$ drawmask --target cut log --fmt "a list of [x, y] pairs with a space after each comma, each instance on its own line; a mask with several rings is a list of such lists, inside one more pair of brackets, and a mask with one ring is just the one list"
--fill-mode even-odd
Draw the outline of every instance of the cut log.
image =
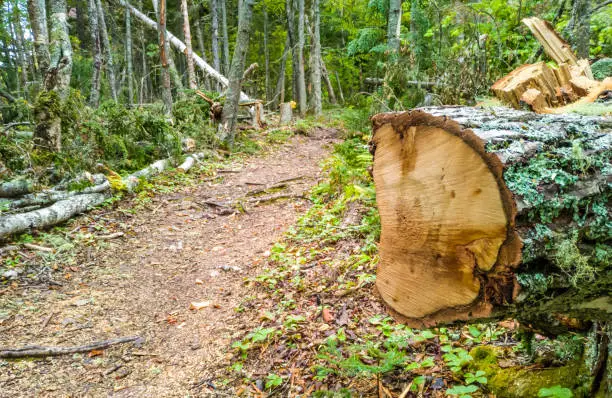
[[540, 113], [546, 108], [546, 102], [543, 95], [539, 90], [535, 89], [529, 89], [523, 93], [520, 99], [520, 102], [526, 104], [531, 110], [535, 112]]
[[374, 157], [373, 174], [381, 222], [380, 259], [376, 284], [381, 296], [394, 314], [410, 324], [421, 327], [456, 321], [514, 316], [542, 331], [552, 334], [567, 330], [569, 318], [584, 321], [612, 319], [612, 278], [610, 265], [612, 232], [609, 216], [612, 193], [612, 169], [610, 165], [612, 142], [610, 119], [572, 115], [545, 116], [503, 108], [487, 110], [465, 107], [435, 107], [403, 113], [386, 113], [373, 116], [372, 150]]
[[0, 216], [0, 237], [4, 237], [16, 233], [24, 231], [30, 228], [37, 228], [46, 227], [58, 224], [86, 211], [92, 207], [100, 205], [109, 196], [102, 193], [92, 193], [88, 194], [78, 195], [59, 201], [48, 207], [23, 214]]

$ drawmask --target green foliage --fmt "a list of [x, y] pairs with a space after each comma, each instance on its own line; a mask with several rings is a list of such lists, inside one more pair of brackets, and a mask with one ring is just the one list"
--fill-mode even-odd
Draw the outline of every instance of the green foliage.
[[459, 385], [453, 387], [446, 390], [446, 394], [450, 396], [457, 396], [460, 398], [470, 398], [472, 393], [473, 393], [479, 390], [478, 386], [473, 385], [463, 386]]
[[281, 385], [283, 381], [282, 377], [273, 373], [271, 373], [267, 375], [265, 384], [265, 388], [269, 390], [273, 389]]
[[608, 77], [612, 77], [612, 58], [605, 58], [597, 61], [591, 65], [592, 74], [595, 79], [602, 80]]
[[541, 388], [538, 392], [538, 397], [555, 398], [571, 398], [574, 396], [571, 390], [567, 388], [558, 385], [553, 387], [545, 388]]

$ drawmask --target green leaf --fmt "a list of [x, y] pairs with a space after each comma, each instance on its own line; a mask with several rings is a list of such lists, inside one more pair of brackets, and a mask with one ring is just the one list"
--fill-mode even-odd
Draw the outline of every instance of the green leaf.
[[478, 387], [474, 385], [470, 385], [466, 386], [458, 385], [460, 386], [455, 386], [446, 390], [446, 394], [449, 395], [457, 395], [462, 397], [462, 398], [466, 396], [470, 396], [469, 394], [473, 393], [479, 390], [479, 388]]
[[571, 390], [567, 388], [558, 385], [546, 388], [541, 388], [538, 393], [538, 397], [561, 398], [572, 398], [573, 394]]
[[268, 389], [272, 389], [281, 385], [283, 381], [282, 377], [273, 373], [271, 373], [267, 375], [266, 379], [265, 388]]

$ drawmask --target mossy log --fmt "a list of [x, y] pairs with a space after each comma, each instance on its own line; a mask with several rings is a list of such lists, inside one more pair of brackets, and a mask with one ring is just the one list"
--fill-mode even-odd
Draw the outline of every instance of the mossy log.
[[514, 316], [540, 330], [554, 334], [582, 326], [592, 320], [609, 320], [612, 315], [612, 302], [608, 294], [612, 291], [611, 262], [612, 223], [610, 219], [612, 123], [610, 119], [572, 115], [543, 115], [503, 108], [434, 107], [403, 113], [383, 113], [373, 117], [372, 152], [374, 156], [373, 174], [382, 227], [377, 289], [394, 314], [419, 327], [458, 321]]

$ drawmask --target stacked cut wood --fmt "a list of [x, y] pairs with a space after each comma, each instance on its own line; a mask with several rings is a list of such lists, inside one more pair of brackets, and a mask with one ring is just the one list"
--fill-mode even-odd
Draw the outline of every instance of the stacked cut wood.
[[609, 118], [572, 115], [542, 115], [508, 108], [435, 107], [403, 113], [384, 113], [373, 117], [372, 152], [374, 156], [373, 175], [381, 223], [380, 258], [376, 287], [394, 315], [416, 327], [430, 326], [462, 320], [476, 320], [512, 316], [537, 329], [552, 334], [588, 326], [589, 320], [612, 320], [612, 226], [610, 222], [612, 193], [612, 122]]
[[523, 23], [528, 27], [542, 46], [546, 54], [555, 62], [557, 66], [552, 66], [544, 62], [522, 65], [496, 82], [491, 88], [497, 98], [516, 109], [520, 109], [525, 106], [538, 113], [555, 113], [554, 109], [581, 100], [585, 102], [594, 102], [600, 93], [612, 89], [612, 80], [608, 79], [603, 82], [594, 80], [590, 67], [589, 61], [585, 59], [579, 60], [572, 51], [568, 43], [559, 36], [548, 22], [534, 17], [523, 19]]

